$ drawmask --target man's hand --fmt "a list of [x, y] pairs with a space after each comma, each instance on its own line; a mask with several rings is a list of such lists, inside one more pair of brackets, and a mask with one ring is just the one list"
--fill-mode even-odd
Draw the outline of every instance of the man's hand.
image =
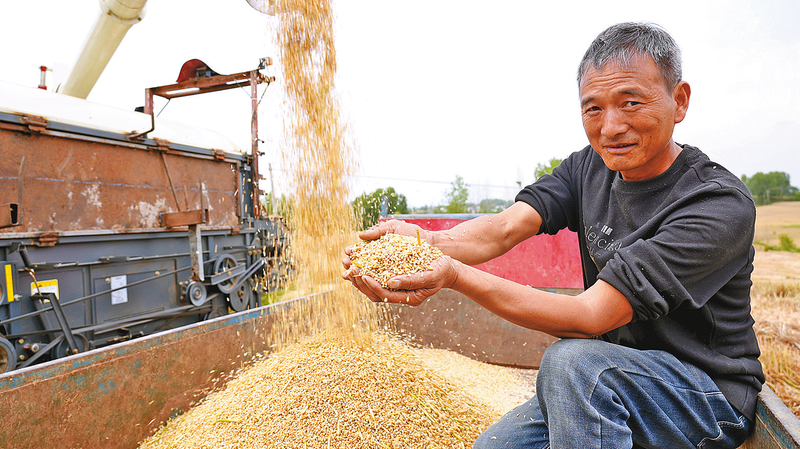
[[[391, 220], [378, 224], [358, 234], [362, 240], [375, 240], [386, 234], [397, 234], [407, 236], [415, 237], [418, 230], [422, 238], [427, 240], [429, 236], [429, 232], [416, 225], [399, 220]], [[428, 240], [429, 245], [433, 243]]]
[[[384, 289], [376, 280], [369, 276], [362, 276], [357, 266], [353, 265], [349, 257], [352, 252], [352, 247], [347, 247], [345, 251], [345, 256], [342, 261], [345, 270], [342, 275], [343, 279], [348, 280], [371, 300], [375, 302], [394, 302], [414, 305], [418, 305], [443, 287], [432, 280], [439, 275], [441, 270], [437, 271], [441, 264], [441, 258], [433, 262], [435, 270], [411, 275], [397, 276], [390, 281], [390, 288], [408, 290], [400, 292]], [[358, 234], [360, 238], [367, 241], [376, 240], [387, 233], [416, 237], [418, 232], [421, 238], [430, 238], [432, 234], [416, 225], [399, 220], [391, 220], [378, 224]]]
[[373, 302], [383, 302], [403, 304], [418, 306], [441, 289], [451, 287], [458, 277], [457, 272], [457, 262], [446, 255], [431, 262], [432, 270], [413, 274], [396, 276], [389, 281], [389, 287], [394, 290], [386, 290], [374, 279], [368, 276], [361, 276], [357, 266], [352, 266], [348, 256], [343, 260], [346, 270], [341, 277], [350, 282]]

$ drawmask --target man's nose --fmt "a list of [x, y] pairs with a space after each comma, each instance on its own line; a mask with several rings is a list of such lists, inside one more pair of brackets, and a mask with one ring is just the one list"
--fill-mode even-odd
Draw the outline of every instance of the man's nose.
[[605, 110], [603, 116], [601, 132], [604, 137], [612, 138], [627, 131], [628, 126], [625, 114], [618, 110], [613, 108]]

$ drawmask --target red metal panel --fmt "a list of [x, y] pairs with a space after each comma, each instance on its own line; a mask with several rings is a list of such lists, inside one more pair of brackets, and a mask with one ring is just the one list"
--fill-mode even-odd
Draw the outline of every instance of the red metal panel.
[[450, 229], [465, 220], [456, 218], [425, 218], [423, 214], [422, 218], [416, 218], [412, 219], [404, 218], [402, 220], [419, 226], [424, 229], [434, 231], [445, 230]]
[[[476, 268], [516, 282], [534, 287], [551, 288], [584, 288], [577, 234], [565, 229], [555, 235], [539, 235], [522, 242], [504, 255], [486, 263], [476, 266]], [[424, 215], [419, 218], [400, 218], [404, 221], [415, 224], [427, 230], [444, 230], [449, 229], [469, 218], [442, 217], [426, 217]]]
[[476, 267], [482, 270], [519, 283], [535, 287], [558, 288], [584, 288], [577, 234], [565, 229], [554, 235], [539, 235], [522, 242], [503, 256]]

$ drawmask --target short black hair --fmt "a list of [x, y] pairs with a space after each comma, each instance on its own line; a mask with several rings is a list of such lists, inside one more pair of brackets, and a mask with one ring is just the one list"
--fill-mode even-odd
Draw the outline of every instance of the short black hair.
[[675, 40], [660, 26], [650, 23], [625, 22], [611, 26], [597, 36], [584, 55], [579, 66], [577, 80], [579, 85], [587, 70], [591, 67], [602, 69], [608, 62], [615, 62], [624, 66], [631, 64], [636, 57], [644, 55], [652, 57], [660, 71], [665, 83], [669, 89], [674, 89], [682, 79], [682, 73], [681, 52]]

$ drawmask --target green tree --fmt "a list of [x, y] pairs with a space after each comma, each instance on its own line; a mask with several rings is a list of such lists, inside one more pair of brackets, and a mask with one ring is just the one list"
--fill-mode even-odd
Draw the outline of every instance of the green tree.
[[267, 193], [261, 197], [261, 202], [264, 213], [281, 216], [288, 223], [290, 222], [291, 212], [291, 205], [288, 197], [284, 195], [277, 197], [273, 204], [273, 198], [271, 193]]
[[509, 207], [514, 202], [500, 199], [484, 199], [479, 202], [478, 209], [479, 213], [497, 213]]
[[538, 179], [542, 176], [546, 174], [552, 174], [553, 170], [561, 164], [562, 159], [555, 158], [551, 158], [548, 163], [548, 165], [542, 164], [543, 163], [538, 163], [534, 171], [534, 180]]
[[742, 176], [742, 180], [747, 186], [754, 198], [757, 204], [768, 204], [777, 200], [793, 200], [798, 193], [798, 189], [790, 185], [790, 177], [787, 173], [774, 171], [767, 173], [758, 172], [751, 177]]
[[445, 206], [445, 213], [463, 213], [467, 212], [468, 186], [464, 181], [462, 177], [457, 175], [455, 181], [451, 183], [451, 190], [446, 195], [447, 204]]
[[380, 188], [369, 194], [365, 193], [356, 198], [353, 202], [353, 207], [356, 218], [356, 223], [360, 225], [360, 229], [366, 229], [378, 223], [381, 213], [382, 206], [387, 214], [405, 214], [409, 213], [407, 203], [407, 199], [404, 195], [397, 193], [393, 187], [389, 187], [385, 189]]

